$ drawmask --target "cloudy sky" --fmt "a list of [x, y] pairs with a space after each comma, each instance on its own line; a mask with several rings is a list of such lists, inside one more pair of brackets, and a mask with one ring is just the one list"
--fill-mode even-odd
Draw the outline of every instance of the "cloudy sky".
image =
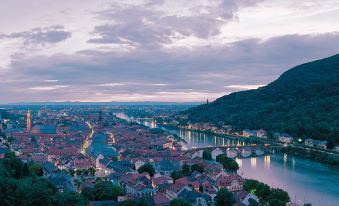
[[283, 72], [294, 66], [308, 61], [333, 55], [339, 52], [339, 0], [169, 0], [5, 0], [1, 0], [0, 11], [0, 103], [44, 101], [205, 101], [207, 98], [211, 100], [234, 91], [257, 88], [274, 80]]

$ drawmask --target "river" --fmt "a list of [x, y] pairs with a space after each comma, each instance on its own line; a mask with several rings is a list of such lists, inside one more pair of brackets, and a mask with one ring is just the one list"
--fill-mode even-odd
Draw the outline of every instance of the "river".
[[[289, 194], [292, 201], [302, 205], [305, 203], [312, 203], [312, 206], [339, 206], [339, 168], [326, 165], [310, 160], [277, 153], [277, 154], [251, 158], [236, 159], [240, 168], [238, 173], [244, 177], [258, 180], [276, 188], [280, 188], [286, 190]], [[244, 142], [230, 138], [224, 137], [192, 131], [162, 127], [154, 122], [148, 121], [139, 121], [121, 114], [117, 116], [131, 121], [135, 121], [149, 127], [162, 129], [177, 135], [186, 141], [187, 148], [226, 145], [232, 145], [245, 144]]]

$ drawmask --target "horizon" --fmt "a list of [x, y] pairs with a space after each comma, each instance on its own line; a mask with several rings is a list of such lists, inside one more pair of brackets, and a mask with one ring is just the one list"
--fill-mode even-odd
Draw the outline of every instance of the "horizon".
[[95, 101], [91, 102], [71, 101], [58, 101], [60, 102], [55, 101], [52, 101], [48, 102], [15, 102], [0, 104], [0, 106], [43, 106], [48, 105], [46, 106], [61, 105], [65, 105], [63, 106], [72, 105], [103, 105], [101, 106], [110, 105], [115, 105], [113, 106], [120, 105], [169, 105], [199, 105], [206, 102], [197, 102], [199, 101], [193, 102], [182, 102], [176, 101], [178, 102], [160, 101], [129, 101], [131, 102], [120, 101], [94, 102]]
[[284, 1], [250, 0], [239, 1], [233, 0], [174, 1], [132, 0], [93, 1], [87, 0], [55, 1], [30, 0], [32, 1], [6, 0], [0, 6], [0, 75], [5, 78], [0, 79], [0, 105], [30, 102], [188, 102], [197, 102], [213, 101], [220, 97], [234, 92], [258, 88], [264, 86], [277, 79], [282, 73], [295, 66], [308, 62], [328, 57], [339, 53], [338, 47], [332, 42], [339, 42], [339, 2], [334, 0], [312, 1], [303, 0], [296, 3], [291, 0]]

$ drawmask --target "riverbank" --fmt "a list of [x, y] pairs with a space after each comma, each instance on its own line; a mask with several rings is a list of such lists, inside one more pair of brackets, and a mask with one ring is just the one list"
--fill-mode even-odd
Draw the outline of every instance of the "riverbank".
[[333, 166], [339, 166], [339, 155], [333, 154], [329, 154], [320, 152], [316, 150], [308, 149], [293, 147], [284, 147], [281, 152], [282, 152], [296, 156], [313, 160]]
[[313, 148], [311, 147], [298, 145], [294, 146], [285, 146], [281, 143], [277, 141], [270, 139], [265, 139], [253, 137], [248, 137], [236, 135], [225, 134], [221, 134], [210, 131], [197, 130], [181, 127], [170, 125], [162, 124], [158, 124], [163, 127], [171, 129], [176, 129], [194, 132], [204, 133], [205, 134], [219, 136], [225, 138], [232, 138], [240, 140], [247, 143], [262, 144], [278, 145], [282, 146], [281, 152], [317, 161], [321, 163], [330, 165], [331, 166], [339, 166], [339, 152], [335, 151], [332, 151], [320, 148]]

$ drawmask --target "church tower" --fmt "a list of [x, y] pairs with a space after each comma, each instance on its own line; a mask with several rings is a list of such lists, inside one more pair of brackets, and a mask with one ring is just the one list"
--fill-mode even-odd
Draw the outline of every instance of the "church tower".
[[26, 128], [28, 132], [30, 131], [31, 127], [31, 112], [29, 109], [27, 113], [26, 124]]
[[101, 129], [103, 128], [103, 123], [102, 112], [100, 109], [99, 113], [98, 122], [98, 128]]

